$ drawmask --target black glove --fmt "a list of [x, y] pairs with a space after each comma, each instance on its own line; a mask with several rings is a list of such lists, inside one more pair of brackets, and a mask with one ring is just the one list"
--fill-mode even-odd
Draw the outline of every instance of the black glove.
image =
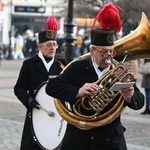
[[28, 100], [28, 107], [31, 108], [35, 108], [39, 109], [40, 108], [36, 105], [41, 105], [32, 97], [31, 96]]

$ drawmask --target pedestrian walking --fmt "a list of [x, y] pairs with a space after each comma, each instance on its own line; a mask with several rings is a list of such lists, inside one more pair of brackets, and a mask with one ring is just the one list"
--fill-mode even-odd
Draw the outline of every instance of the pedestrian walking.
[[[143, 73], [142, 78], [141, 88], [142, 86], [145, 90], [145, 102], [146, 100], [145, 110], [141, 113], [142, 115], [149, 114], [150, 114], [150, 72], [149, 70], [149, 74], [145, 74], [145, 76]], [[146, 59], [145, 58], [144, 63], [150, 62], [150, 59]], [[150, 69], [150, 66], [149, 67]]]
[[124, 64], [128, 69], [128, 71], [129, 71], [133, 74], [134, 78], [135, 83], [136, 82], [138, 75], [138, 60], [137, 59], [133, 60], [125, 61]]
[[19, 59], [17, 58], [24, 59], [23, 48], [24, 44], [24, 40], [22, 35], [18, 32], [16, 33], [15, 44], [14, 55], [14, 59]]

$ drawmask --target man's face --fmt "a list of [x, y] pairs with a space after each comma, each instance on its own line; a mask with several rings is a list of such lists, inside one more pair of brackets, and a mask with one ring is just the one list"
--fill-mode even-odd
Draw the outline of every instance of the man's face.
[[51, 58], [55, 56], [56, 50], [58, 46], [56, 41], [50, 40], [51, 41], [47, 41], [38, 45], [38, 48], [42, 51], [40, 52], [44, 55], [43, 56], [50, 58]]
[[90, 53], [93, 58], [94, 61], [99, 67], [104, 68], [108, 67], [109, 65], [110, 64], [105, 61], [109, 59], [110, 59], [114, 56], [115, 52], [114, 50], [114, 46], [91, 46], [90, 49]]

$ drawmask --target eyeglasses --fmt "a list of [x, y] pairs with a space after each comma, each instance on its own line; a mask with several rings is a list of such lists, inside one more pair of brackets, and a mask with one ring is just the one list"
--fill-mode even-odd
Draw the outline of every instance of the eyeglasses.
[[59, 45], [58, 45], [55, 43], [49, 43], [47, 44], [40, 44], [42, 45], [48, 47], [46, 48], [53, 47], [57, 49]]
[[92, 46], [93, 49], [99, 52], [99, 54], [104, 54], [104, 55], [108, 53], [109, 51], [110, 55], [116, 56], [114, 55], [116, 55], [116, 51], [114, 49], [110, 50], [106, 50], [100, 47]]

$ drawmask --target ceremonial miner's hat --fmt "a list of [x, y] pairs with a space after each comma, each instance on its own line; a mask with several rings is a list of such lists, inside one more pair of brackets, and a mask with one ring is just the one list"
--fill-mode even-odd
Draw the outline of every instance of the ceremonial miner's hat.
[[[119, 12], [116, 6], [115, 6], [111, 3], [109, 3], [104, 5], [95, 18], [92, 25], [91, 32], [91, 43], [92, 45], [101, 46], [110, 46], [114, 44], [115, 38], [115, 34], [121, 30], [121, 21], [120, 17]], [[98, 21], [98, 27], [95, 27], [95, 26]]]
[[56, 37], [58, 29], [58, 23], [55, 16], [51, 16], [47, 18], [46, 23], [45, 30], [40, 32], [38, 35], [39, 43], [39, 44], [47, 41], [52, 40], [56, 41]]

